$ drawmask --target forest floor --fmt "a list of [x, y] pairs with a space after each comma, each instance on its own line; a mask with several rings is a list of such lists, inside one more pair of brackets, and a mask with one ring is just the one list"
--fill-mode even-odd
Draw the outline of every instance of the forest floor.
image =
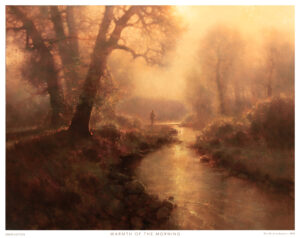
[[[159, 148], [164, 145], [176, 142], [176, 131], [167, 126], [158, 126], [151, 128], [128, 130], [118, 130], [109, 127], [94, 131], [94, 135], [89, 139], [74, 138], [69, 132], [65, 130], [40, 136], [36, 135], [32, 138], [11, 144], [6, 150], [6, 229], [20, 230], [41, 229], [95, 229], [104, 230], [119, 229], [123, 230], [130, 229], [177, 229], [169, 221], [169, 217], [172, 211], [176, 206], [173, 202], [172, 196], [162, 201], [156, 196], [147, 193], [145, 186], [133, 175], [132, 169], [137, 162], [141, 160], [143, 156]], [[13, 139], [17, 141], [16, 135]]]

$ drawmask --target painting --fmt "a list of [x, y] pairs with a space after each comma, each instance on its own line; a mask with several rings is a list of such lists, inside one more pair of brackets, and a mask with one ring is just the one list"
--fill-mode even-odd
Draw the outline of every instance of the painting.
[[174, 237], [184, 230], [295, 230], [294, 166], [295, 156], [295, 37], [294, 6], [265, 6], [121, 5], [21, 5], [6, 5], [6, 101], [5, 226], [7, 231], [36, 230], [85, 230], [112, 231], [115, 235], [138, 230], [170, 232]]

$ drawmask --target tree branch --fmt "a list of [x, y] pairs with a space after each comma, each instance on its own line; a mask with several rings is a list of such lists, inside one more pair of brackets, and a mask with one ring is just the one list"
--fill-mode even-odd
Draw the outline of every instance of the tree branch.
[[116, 25], [110, 37], [109, 41], [111, 45], [117, 45], [117, 43], [119, 39], [124, 28], [127, 27], [127, 24], [129, 20], [136, 12], [138, 8], [138, 6], [131, 6], [118, 21], [117, 19]]
[[143, 53], [138, 53], [132, 49], [124, 45], [117, 44], [115, 48], [116, 49], [118, 49], [123, 50], [128, 52], [132, 55], [133, 59], [140, 58], [138, 57], [144, 58], [145, 61], [150, 64], [154, 64], [156, 63], [155, 60], [154, 60], [147, 55], [150, 50], [148, 49]]

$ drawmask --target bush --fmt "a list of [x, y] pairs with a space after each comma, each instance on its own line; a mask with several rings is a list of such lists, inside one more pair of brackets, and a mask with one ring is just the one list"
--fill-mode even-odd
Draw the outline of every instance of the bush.
[[260, 139], [264, 139], [269, 147], [274, 148], [285, 148], [289, 149], [294, 148], [294, 100], [290, 98], [281, 97], [277, 97], [263, 102], [258, 103], [248, 114], [248, 118], [250, 121], [250, 132], [254, 139], [258, 140]]
[[201, 135], [197, 139], [195, 146], [200, 153], [205, 154], [210, 154], [212, 161], [215, 165], [227, 167], [235, 174], [243, 174], [257, 180], [268, 180], [282, 188], [292, 188], [280, 185], [286, 183], [291, 184], [295, 181], [293, 173], [294, 169], [294, 103], [293, 99], [281, 97], [277, 97], [258, 103], [251, 111], [247, 113], [243, 120], [237, 121], [232, 118], [225, 118], [214, 121], [203, 130]]
[[125, 133], [124, 138], [124, 139], [129, 141], [132, 142], [140, 141], [141, 140], [143, 136], [142, 133], [136, 130], [131, 130], [133, 131], [129, 131]]
[[120, 140], [121, 134], [121, 132], [119, 131], [115, 125], [111, 124], [110, 125], [106, 125], [102, 126], [98, 131], [97, 129], [97, 134], [98, 134], [103, 138], [107, 139], [113, 142], [114, 143]]
[[248, 135], [246, 131], [247, 131], [246, 124], [238, 121], [236, 121], [232, 118], [224, 118], [213, 121], [212, 123], [211, 123], [202, 131], [202, 135], [198, 138], [198, 143], [202, 143], [205, 142], [209, 144], [211, 146], [218, 146], [222, 143], [233, 145], [242, 146], [248, 141]]

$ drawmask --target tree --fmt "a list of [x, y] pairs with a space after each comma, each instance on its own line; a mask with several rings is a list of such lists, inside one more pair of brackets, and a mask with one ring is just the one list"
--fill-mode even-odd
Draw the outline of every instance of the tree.
[[197, 128], [202, 128], [211, 120], [215, 113], [215, 110], [213, 104], [213, 88], [209, 87], [209, 83], [205, 81], [205, 78], [201, 76], [200, 72], [195, 69], [191, 69], [186, 77], [186, 87], [185, 94], [187, 101], [191, 106], [193, 113], [187, 120], [189, 120], [189, 123], [193, 123]]
[[262, 80], [264, 83], [267, 97], [271, 97], [284, 91], [288, 91], [288, 93], [292, 93], [294, 86], [294, 47], [290, 40], [286, 38], [286, 35], [282, 32], [273, 29], [266, 32], [265, 35], [265, 40], [263, 44], [263, 63], [264, 79]]
[[[237, 31], [233, 30], [221, 25], [217, 25], [210, 29], [204, 38], [201, 45], [200, 50], [200, 56], [202, 65], [202, 74], [206, 77], [214, 81], [216, 85], [217, 89], [219, 104], [220, 113], [224, 115], [228, 114], [228, 109], [226, 105], [226, 97], [228, 86], [230, 82], [230, 78], [233, 76], [234, 70], [238, 62], [242, 52], [243, 47], [243, 43]], [[237, 99], [239, 96], [237, 93]]]
[[[67, 29], [65, 29], [62, 15], [62, 11], [59, 10], [58, 6], [50, 6], [51, 19], [56, 37], [55, 41], [57, 42], [58, 47], [58, 51], [61, 59], [63, 67], [62, 67], [64, 74], [67, 86], [69, 101], [69, 106], [72, 107], [72, 103], [74, 103], [74, 90], [78, 85], [79, 78], [78, 71], [78, 62], [80, 58], [79, 51], [77, 31], [74, 18], [74, 10], [72, 6], [67, 6], [65, 10], [66, 14], [66, 20]], [[69, 32], [69, 36], [65, 35], [67, 30]]]
[[[61, 125], [63, 120], [62, 116], [65, 110], [64, 99], [63, 93], [59, 82], [59, 78], [58, 73], [55, 67], [55, 64], [49, 43], [44, 39], [34, 23], [25, 13], [24, 10], [19, 7], [15, 6], [9, 6], [8, 9], [10, 13], [14, 16], [17, 21], [12, 23], [7, 29], [9, 30], [13, 30], [16, 32], [21, 32], [21, 36], [23, 40], [24, 45], [28, 51], [29, 50], [33, 52], [30, 63], [37, 68], [39, 76], [35, 75], [44, 82], [46, 82], [47, 91], [50, 97], [50, 103], [52, 111], [51, 120], [51, 126], [57, 126]], [[31, 79], [30, 78], [31, 82], [40, 84], [41, 80], [34, 81], [35, 77]], [[30, 73], [29, 71], [30, 77], [33, 76], [31, 71]]]
[[[19, 47], [24, 47], [26, 57], [23, 68], [23, 74], [24, 78], [37, 88], [41, 94], [47, 91], [42, 88], [50, 87], [44, 84], [46, 79], [56, 80], [56, 84], [52, 83], [53, 85], [57, 85], [57, 93], [59, 90], [60, 97], [55, 97], [50, 94], [50, 99], [55, 98], [60, 101], [61, 106], [57, 108], [56, 104], [51, 103], [52, 109], [52, 114], [51, 125], [59, 126], [66, 123], [72, 117], [74, 106], [77, 101], [77, 92], [79, 88], [81, 76], [79, 72], [84, 71], [82, 66], [79, 48], [78, 28], [74, 16], [74, 7], [70, 6], [54, 6], [26, 7], [8, 6], [7, 17], [7, 30], [13, 30], [14, 34], [20, 36], [22, 42]], [[28, 31], [28, 27], [34, 28], [35, 35], [38, 35], [41, 44], [37, 44], [37, 40], [33, 40], [32, 31]], [[55, 73], [47, 74], [46, 68]], [[46, 50], [49, 64], [46, 62], [45, 52]], [[24, 25], [27, 21], [31, 24]]]
[[[50, 96], [53, 119], [53, 124], [62, 124], [57, 121], [67, 121], [69, 116], [73, 111], [73, 106], [78, 105], [69, 130], [83, 134], [88, 134], [88, 127], [91, 111], [94, 104], [100, 80], [109, 80], [111, 73], [107, 66], [107, 60], [112, 51], [119, 50], [127, 52], [134, 58], [142, 57], [150, 64], [161, 64], [164, 53], [174, 44], [174, 37], [177, 33], [176, 18], [172, 11], [172, 7], [144, 6], [118, 6], [80, 7], [62, 6], [26, 7], [8, 6], [8, 23], [8, 30], [12, 29], [15, 33], [20, 35], [26, 52], [26, 57], [24, 63], [24, 77], [32, 84], [38, 88], [46, 89]], [[82, 91], [77, 104], [77, 97], [82, 86]], [[101, 83], [101, 88], [111, 84]], [[101, 100], [107, 96], [98, 95]], [[82, 79], [86, 71], [86, 79]], [[100, 29], [97, 29], [100, 21]], [[107, 91], [103, 89], [100, 93]], [[89, 14], [92, 9], [93, 14]], [[76, 19], [74, 16], [76, 11]]]
[[[161, 63], [163, 53], [172, 45], [170, 40], [174, 39], [173, 35], [178, 32], [174, 20], [174, 15], [172, 15], [172, 7], [150, 6], [105, 6], [103, 15], [98, 32], [91, 57], [91, 61], [75, 113], [70, 126], [69, 130], [74, 133], [86, 136], [90, 135], [89, 130], [89, 124], [91, 113], [95, 100], [99, 83], [108, 74], [107, 69], [107, 60], [112, 51], [117, 50], [123, 50], [129, 52], [133, 58], [143, 57], [148, 64]], [[166, 37], [169, 41], [163, 41]]]

